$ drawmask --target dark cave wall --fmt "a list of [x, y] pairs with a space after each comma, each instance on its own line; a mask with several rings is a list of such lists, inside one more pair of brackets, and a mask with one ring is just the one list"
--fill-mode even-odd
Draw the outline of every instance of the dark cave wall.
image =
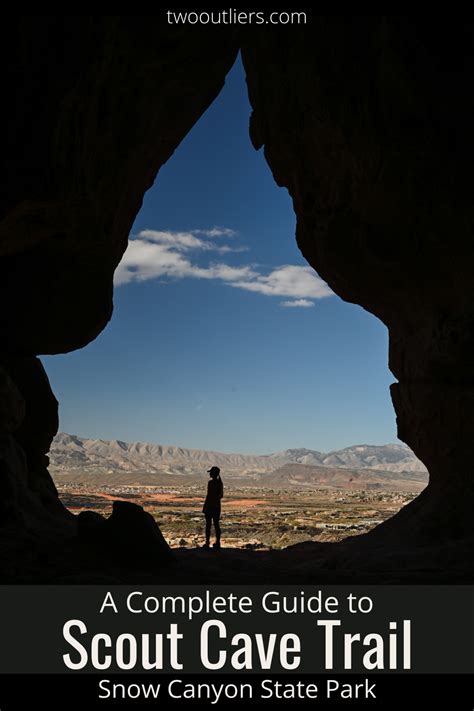
[[160, 167], [168, 160], [179, 143], [218, 94], [238, 52], [237, 38], [232, 28], [172, 27], [164, 23], [164, 14], [158, 18], [145, 16], [16, 16], [4, 23], [0, 45], [4, 109], [0, 114], [0, 133], [4, 186], [0, 201], [0, 358], [3, 401], [0, 407], [0, 483], [7, 506], [4, 519], [23, 520], [29, 498], [27, 523], [38, 525], [30, 506], [52, 520], [59, 514], [66, 517], [47, 469], [49, 445], [58, 427], [57, 404], [37, 354], [66, 352], [86, 345], [100, 333], [112, 315], [112, 275], [126, 248], [129, 232], [146, 190], [151, 186]]
[[474, 481], [468, 470], [473, 433], [474, 265], [472, 184], [474, 95], [470, 88], [474, 74], [473, 27], [448, 19], [359, 17], [350, 18], [317, 17], [309, 27], [251, 33], [244, 42], [243, 55], [252, 107], [251, 135], [255, 148], [262, 147], [277, 184], [288, 187], [297, 217], [297, 243], [307, 260], [342, 298], [361, 305], [388, 325], [390, 367], [397, 380], [391, 389], [400, 438], [410, 446], [430, 470], [430, 484], [424, 496], [399, 517], [404, 522], [415, 508], [419, 521], [426, 513], [428, 536], [465, 535], [473, 530]]
[[50, 445], [58, 427], [58, 403], [51, 390], [47, 376], [39, 359], [32, 357], [17, 358], [3, 358], [0, 369], [0, 525], [15, 529], [74, 531], [74, 516], [67, 511], [59, 500], [56, 488], [48, 470]]
[[423, 495], [380, 529], [383, 533], [432, 539], [470, 535], [473, 531], [474, 485], [467, 469], [473, 432], [473, 368], [474, 324], [472, 167], [474, 163], [472, 78], [474, 67], [472, 26], [449, 18], [312, 17], [308, 26], [248, 29], [168, 26], [162, 16], [22, 17], [4, 23], [1, 47], [5, 109], [0, 116], [4, 186], [0, 200], [0, 293], [4, 307], [0, 314], [0, 388], [4, 397], [0, 409], [0, 482], [8, 510], [23, 516], [28, 504], [38, 512], [53, 512], [57, 499], [47, 469], [47, 451], [57, 426], [57, 405], [36, 354], [66, 352], [84, 346], [99, 334], [112, 315], [112, 274], [124, 251], [133, 220], [156, 173], [219, 92], [241, 42], [252, 106], [251, 137], [256, 148], [262, 147], [277, 183], [289, 189], [297, 217], [297, 241], [305, 257], [342, 298], [361, 305], [388, 325], [391, 369], [398, 382], [391, 387], [400, 436], [428, 466], [432, 480]]
[[237, 40], [232, 29], [167, 26], [162, 16], [18, 17], [4, 24], [2, 43], [3, 90], [8, 109], [0, 114], [0, 131], [5, 189], [1, 200], [0, 239], [0, 299], [15, 306], [0, 313], [0, 334], [8, 352], [29, 355], [64, 352], [84, 346], [98, 335], [110, 318], [112, 310], [112, 274], [127, 245], [129, 232], [146, 190], [151, 186], [160, 167], [168, 160], [179, 143], [217, 95], [237, 54]]

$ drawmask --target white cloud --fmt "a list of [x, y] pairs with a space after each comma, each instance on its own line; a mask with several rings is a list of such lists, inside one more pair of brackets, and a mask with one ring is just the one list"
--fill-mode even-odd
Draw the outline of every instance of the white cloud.
[[258, 272], [256, 272], [249, 266], [234, 267], [226, 264], [213, 264], [205, 271], [209, 273], [209, 278], [213, 278], [222, 280], [226, 282], [238, 282], [241, 280], [249, 280], [258, 277]]
[[232, 229], [215, 226], [211, 229], [206, 230], [198, 229], [192, 230], [192, 233], [197, 234], [202, 234], [212, 238], [225, 236], [226, 237], [232, 237], [237, 235], [236, 231]]
[[138, 238], [160, 244], [168, 245], [174, 249], [179, 250], [201, 249], [205, 250], [209, 250], [213, 248], [213, 244], [197, 237], [191, 232], [176, 232], [151, 230], [147, 229], [140, 232]]
[[280, 305], [284, 307], [301, 307], [306, 308], [314, 306], [314, 302], [308, 299], [298, 299], [296, 300], [289, 300], [281, 302], [280, 301]]
[[267, 295], [284, 296], [298, 298], [313, 298], [317, 299], [332, 295], [332, 292], [325, 282], [317, 275], [311, 267], [307, 266], [284, 265], [275, 269], [268, 276], [260, 275], [254, 280], [234, 283], [233, 286], [255, 292], [261, 293]]
[[116, 270], [114, 280], [116, 285], [120, 285], [134, 281], [144, 281], [165, 276], [169, 277], [182, 278], [189, 276], [192, 269], [191, 263], [177, 251], [172, 250], [164, 245], [156, 244], [139, 239], [131, 240], [123, 258]]
[[138, 239], [149, 241], [158, 244], [166, 245], [174, 250], [181, 251], [199, 250], [204, 251], [214, 251], [220, 253], [244, 252], [248, 249], [243, 246], [232, 247], [228, 245], [218, 245], [208, 239], [203, 239], [195, 235], [200, 233], [206, 237], [232, 236], [237, 233], [227, 228], [213, 228], [210, 230], [192, 230], [184, 232], [164, 231], [151, 230], [149, 229], [143, 230], [137, 235]]
[[215, 248], [218, 252], [222, 254], [227, 253], [240, 253], [248, 251], [249, 248], [245, 246], [231, 247], [227, 245], [221, 245], [223, 246], [218, 246]]
[[115, 273], [115, 286], [133, 282], [140, 282], [152, 279], [177, 279], [190, 278], [218, 280], [232, 287], [265, 295], [289, 297], [289, 299], [279, 303], [284, 307], [309, 307], [314, 305], [314, 300], [330, 296], [334, 293], [310, 266], [282, 265], [265, 274], [252, 265], [233, 266], [225, 263], [210, 263], [206, 266], [195, 265], [186, 254], [192, 252], [214, 252], [221, 253], [235, 250], [226, 245], [217, 245], [210, 240], [195, 236], [197, 232], [207, 237], [230, 236], [236, 234], [232, 229], [215, 227], [210, 230], [193, 230], [186, 232], [143, 230], [131, 240], [122, 260]]

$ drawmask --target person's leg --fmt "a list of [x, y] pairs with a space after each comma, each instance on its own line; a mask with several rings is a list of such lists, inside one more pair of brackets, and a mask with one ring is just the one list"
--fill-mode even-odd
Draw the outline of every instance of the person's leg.
[[216, 537], [216, 547], [220, 547], [221, 531], [221, 529], [219, 519], [219, 514], [213, 516], [213, 519]]
[[205, 531], [206, 540], [205, 544], [208, 548], [210, 544], [211, 526], [212, 519], [211, 515], [207, 514], [205, 516], [206, 520], [206, 524]]

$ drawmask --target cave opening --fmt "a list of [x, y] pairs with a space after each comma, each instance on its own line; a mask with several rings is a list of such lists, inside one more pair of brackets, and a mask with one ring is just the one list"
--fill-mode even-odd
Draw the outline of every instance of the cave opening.
[[389, 395], [387, 337], [384, 325], [358, 306], [341, 301], [317, 275], [302, 256], [294, 240], [295, 217], [288, 191], [277, 187], [261, 151], [256, 152], [248, 139], [250, 108], [241, 57], [237, 58], [218, 97], [186, 136], [146, 194], [131, 231], [129, 246], [115, 273], [114, 316], [105, 330], [86, 348], [61, 356], [42, 358], [60, 403], [60, 432], [52, 445], [50, 470], [64, 502], [76, 514], [89, 508], [109, 516], [112, 499], [129, 498], [151, 511], [172, 547], [200, 547], [204, 531], [200, 512], [206, 484], [206, 470], [215, 463], [221, 467], [226, 493], [223, 503], [223, 542], [233, 548], [278, 549], [306, 541], [335, 541], [366, 532], [390, 516], [422, 490], [426, 482], [425, 468], [403, 444], [396, 444], [395, 421]]
[[[58, 427], [57, 402], [38, 357], [43, 357], [62, 406], [62, 429], [113, 440], [116, 453], [124, 452], [124, 440], [142, 439], [187, 446], [257, 453], [339, 450], [367, 439], [366, 416], [381, 443], [396, 440], [388, 398], [387, 341], [397, 433], [429, 470], [429, 482], [419, 496], [370, 532], [328, 547], [306, 541], [278, 552], [293, 568], [303, 561], [307, 575], [359, 569], [433, 577], [463, 575], [472, 559], [474, 487], [468, 464], [472, 440], [472, 154], [470, 81], [473, 61], [454, 25], [382, 17], [344, 19], [321, 16], [311, 26], [286, 28], [173, 28], [141, 18], [97, 16], [80, 19], [23, 18], [5, 38], [5, 89], [12, 102], [2, 117], [5, 170], [0, 268], [2, 293], [1, 436], [3, 568], [25, 561], [23, 575], [46, 575], [36, 560], [49, 558], [48, 545], [35, 549], [40, 537], [70, 532], [72, 544], [104, 538], [103, 516], [73, 517], [62, 507], [48, 468], [50, 445]], [[239, 67], [233, 69], [225, 91], [219, 94], [240, 48], [249, 90], [251, 151], [247, 136], [248, 104], [212, 124]], [[132, 506], [117, 509], [115, 536], [145, 526], [153, 539], [149, 518], [137, 519]], [[156, 218], [133, 224], [145, 194], [144, 210], [150, 209], [154, 178], [162, 166], [157, 182]], [[112, 314], [113, 276], [133, 233], [117, 278], [115, 318], [99, 339]], [[190, 160], [184, 157], [204, 126], [206, 135]], [[151, 352], [138, 348], [145, 333]], [[344, 410], [336, 402], [342, 391]], [[161, 414], [155, 404], [167, 402]]]

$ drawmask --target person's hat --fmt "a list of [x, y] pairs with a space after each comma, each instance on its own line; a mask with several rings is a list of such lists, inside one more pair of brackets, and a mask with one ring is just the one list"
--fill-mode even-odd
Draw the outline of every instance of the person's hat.
[[207, 470], [207, 473], [211, 473], [216, 472], [219, 474], [220, 472], [220, 468], [216, 466], [214, 466]]

